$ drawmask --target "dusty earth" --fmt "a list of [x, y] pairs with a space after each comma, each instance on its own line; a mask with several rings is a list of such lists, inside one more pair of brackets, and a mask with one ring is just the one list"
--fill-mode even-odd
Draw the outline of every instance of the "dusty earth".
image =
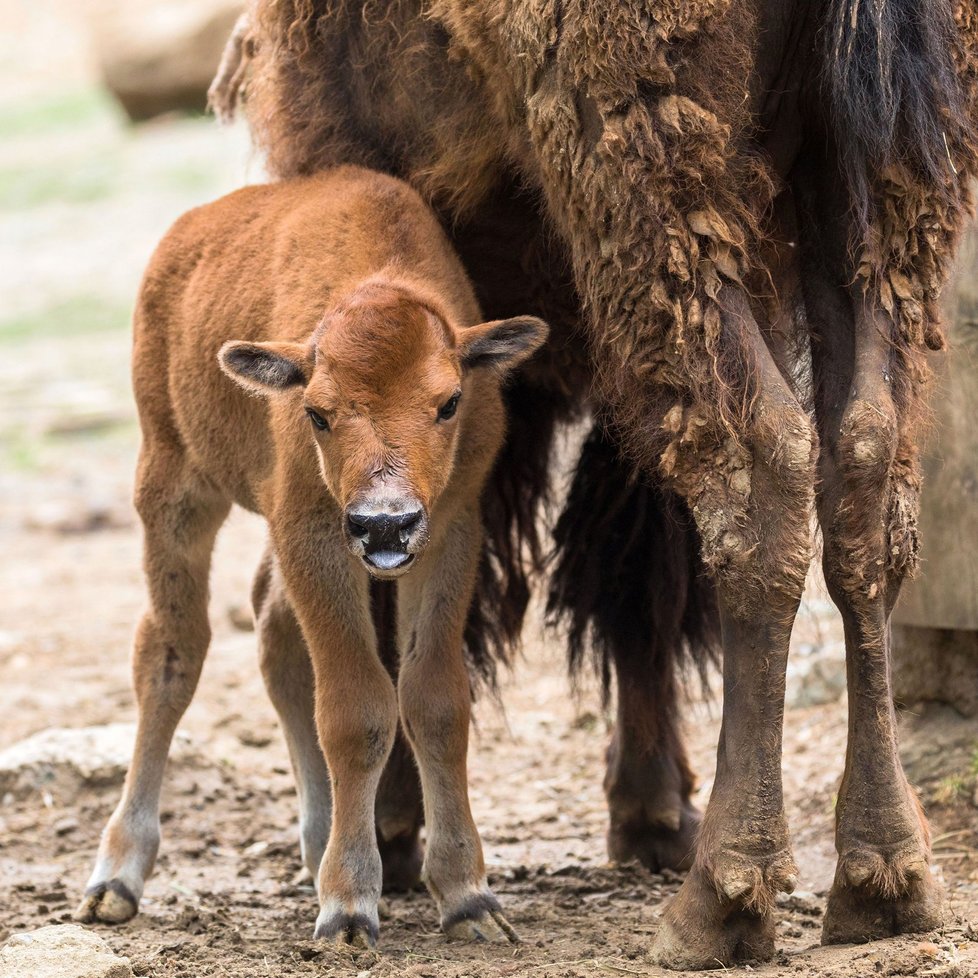
[[[0, 85], [0, 292], [0, 592], [0, 749], [50, 725], [76, 727], [134, 719], [128, 660], [131, 631], [143, 604], [139, 565], [139, 534], [128, 501], [138, 435], [128, 385], [128, 307], [152, 243], [179, 212], [260, 174], [241, 132], [222, 133], [205, 120], [170, 119], [132, 131], [95, 87], [77, 40], [59, 33], [63, 4], [39, 2], [40, 26], [4, 38], [2, 78], [16, 72], [16, 84]], [[560, 636], [545, 632], [534, 615], [521, 660], [503, 685], [501, 704], [481, 701], [471, 750], [472, 794], [493, 885], [523, 942], [505, 948], [451, 944], [439, 933], [434, 905], [424, 892], [390, 898], [377, 952], [338, 951], [310, 940], [316, 908], [312, 884], [300, 872], [294, 793], [283, 741], [257, 672], [254, 635], [238, 627], [264, 535], [259, 519], [235, 512], [219, 541], [212, 584], [213, 643], [197, 697], [182, 726], [192, 741], [191, 759], [172, 766], [164, 789], [162, 854], [137, 918], [125, 926], [96, 928], [114, 950], [131, 957], [135, 973], [159, 978], [282, 975], [551, 976], [656, 974], [648, 954], [664, 905], [680, 880], [606, 862], [601, 774], [610, 725], [596, 688], [587, 680], [573, 691], [564, 677]], [[760, 974], [811, 976], [968, 976], [978, 974], [978, 811], [972, 803], [978, 730], [943, 715], [909, 717], [904, 731], [935, 829], [935, 863], [947, 882], [954, 919], [942, 933], [825, 950], [817, 942], [833, 865], [832, 812], [845, 749], [845, 698], [824, 705], [788, 711], [784, 765], [787, 801], [801, 877], [799, 892], [778, 904], [779, 960], [755, 969]], [[69, 920], [88, 874], [101, 827], [118, 798], [118, 786], [61, 795], [51, 792], [0, 800], [0, 942], [11, 932]], [[709, 794], [720, 707], [697, 694], [690, 699], [687, 724], [703, 805]], [[838, 650], [838, 623], [817, 587], [810, 592], [796, 630], [796, 657]], [[933, 733], [948, 728], [957, 746], [952, 758]], [[22, 15], [27, 5], [0, 0], [0, 15]]]

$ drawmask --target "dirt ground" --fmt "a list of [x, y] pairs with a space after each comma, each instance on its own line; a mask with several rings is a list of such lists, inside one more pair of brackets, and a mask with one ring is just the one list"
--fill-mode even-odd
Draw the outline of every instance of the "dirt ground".
[[[231, 623], [245, 604], [264, 535], [259, 519], [235, 512], [219, 540], [212, 585], [214, 639], [198, 693], [182, 727], [191, 737], [193, 759], [171, 767], [164, 790], [162, 852], [137, 919], [118, 928], [96, 928], [113, 949], [130, 957], [136, 974], [165, 978], [289, 976], [576, 976], [657, 974], [648, 954], [664, 905], [680, 880], [606, 862], [601, 775], [610, 726], [593, 683], [572, 691], [565, 678], [560, 636], [543, 632], [536, 614], [527, 630], [524, 655], [502, 689], [502, 704], [480, 702], [471, 751], [471, 790], [493, 886], [523, 941], [514, 947], [452, 945], [440, 934], [433, 902], [422, 892], [389, 899], [377, 952], [331, 950], [310, 940], [317, 907], [313, 888], [300, 872], [294, 788], [280, 731], [257, 671], [254, 636]], [[134, 720], [128, 658], [132, 628], [143, 605], [138, 532], [128, 501], [138, 435], [128, 385], [128, 307], [152, 243], [179, 212], [259, 174], [241, 132], [222, 133], [205, 120], [167, 120], [131, 131], [90, 80], [90, 66], [64, 41], [66, 75], [22, 71], [0, 98], [0, 293], [0, 639], [0, 749], [43, 728]], [[971, 803], [978, 730], [941, 717], [908, 717], [905, 738], [920, 770], [935, 837], [935, 863], [947, 882], [954, 921], [941, 933], [827, 950], [817, 944], [833, 868], [832, 813], [845, 752], [845, 698], [787, 714], [784, 767], [787, 803], [801, 875], [800, 891], [778, 903], [778, 961], [752, 969], [761, 974], [858, 978], [872, 975], [959, 978], [978, 974], [978, 810]], [[13, 931], [71, 919], [117, 787], [71, 796], [0, 800], [0, 942]], [[703, 806], [709, 795], [719, 716], [719, 703], [693, 698], [686, 723]], [[811, 592], [796, 630], [795, 646], [810, 650], [838, 646], [838, 624], [823, 594]], [[31, 60], [52, 49], [25, 27], [22, 46], [5, 41], [3, 54]], [[963, 759], [950, 764], [932, 731], [950, 723]], [[59, 5], [41, 2], [49, 33]], [[0, 14], [27, 6], [2, 0]]]

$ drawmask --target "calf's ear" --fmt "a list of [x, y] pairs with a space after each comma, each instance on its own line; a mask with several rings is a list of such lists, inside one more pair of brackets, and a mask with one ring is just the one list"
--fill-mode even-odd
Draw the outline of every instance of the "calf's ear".
[[246, 389], [260, 394], [267, 395], [297, 386], [305, 386], [308, 382], [312, 366], [311, 352], [305, 344], [286, 342], [251, 343], [243, 341], [229, 341], [222, 346], [218, 355], [221, 368], [226, 374]]
[[489, 322], [463, 330], [459, 343], [460, 360], [464, 369], [487, 367], [502, 373], [508, 372], [530, 357], [545, 343], [550, 329], [543, 320], [530, 316], [521, 316]]

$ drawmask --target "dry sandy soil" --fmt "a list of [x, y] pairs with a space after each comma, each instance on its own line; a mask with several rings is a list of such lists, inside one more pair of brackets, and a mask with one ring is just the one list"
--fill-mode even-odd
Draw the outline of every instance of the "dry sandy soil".
[[[202, 120], [167, 120], [132, 132], [89, 82], [85, 61], [57, 32], [58, 4], [39, 2], [48, 43], [21, 23], [21, 43], [4, 40], [5, 63], [60, 52], [63, 73], [23, 71], [0, 97], [0, 210], [0, 551], [0, 748], [45, 727], [99, 724], [135, 718], [127, 665], [131, 631], [143, 604], [139, 567], [139, 533], [127, 504], [137, 434], [127, 379], [127, 308], [152, 243], [180, 211], [256, 175], [241, 134], [222, 134]], [[471, 751], [472, 793], [493, 885], [524, 941], [505, 948], [449, 944], [438, 931], [434, 904], [423, 892], [390, 898], [377, 952], [339, 952], [310, 940], [316, 909], [312, 885], [300, 875], [294, 791], [280, 732], [257, 673], [254, 636], [233, 626], [230, 613], [244, 605], [263, 537], [260, 520], [236, 512], [220, 538], [213, 579], [213, 644], [197, 697], [183, 724], [193, 743], [193, 759], [172, 767], [164, 790], [164, 846], [138, 918], [125, 926], [96, 928], [112, 948], [131, 957], [136, 974], [159, 978], [282, 975], [551, 976], [655, 974], [648, 953], [662, 910], [679, 880], [607, 863], [603, 839], [605, 815], [600, 783], [609, 723], [592, 683], [573, 693], [564, 677], [560, 639], [534, 624], [527, 630], [525, 654], [501, 691], [503, 705], [481, 702]], [[779, 960], [754, 970], [771, 976], [965, 976], [978, 974], [978, 827], [969, 759], [978, 731], [951, 723], [966, 759], [949, 767], [926, 718], [913, 719], [908, 738], [919, 764], [935, 832], [935, 861], [947, 882], [955, 920], [941, 933], [844, 948], [817, 947], [825, 896], [833, 871], [832, 811], [845, 750], [845, 703], [841, 701], [788, 713], [784, 769], [802, 891], [778, 904]], [[0, 941], [10, 932], [68, 920], [87, 877], [101, 827], [117, 800], [117, 786], [71, 794], [0, 800]], [[709, 793], [720, 707], [697, 699], [689, 704], [687, 725], [704, 805]], [[814, 594], [798, 627], [797, 645], [818, 649], [838, 643], [837, 623], [825, 601]], [[27, 7], [1, 0], [0, 14]]]

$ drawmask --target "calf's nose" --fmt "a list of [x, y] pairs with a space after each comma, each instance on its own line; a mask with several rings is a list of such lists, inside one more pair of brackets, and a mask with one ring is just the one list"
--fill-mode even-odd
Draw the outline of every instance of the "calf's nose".
[[383, 513], [369, 514], [352, 511], [347, 512], [348, 531], [352, 537], [363, 540], [368, 553], [372, 551], [401, 551], [421, 522], [422, 510], [418, 509], [410, 512], [400, 513]]

